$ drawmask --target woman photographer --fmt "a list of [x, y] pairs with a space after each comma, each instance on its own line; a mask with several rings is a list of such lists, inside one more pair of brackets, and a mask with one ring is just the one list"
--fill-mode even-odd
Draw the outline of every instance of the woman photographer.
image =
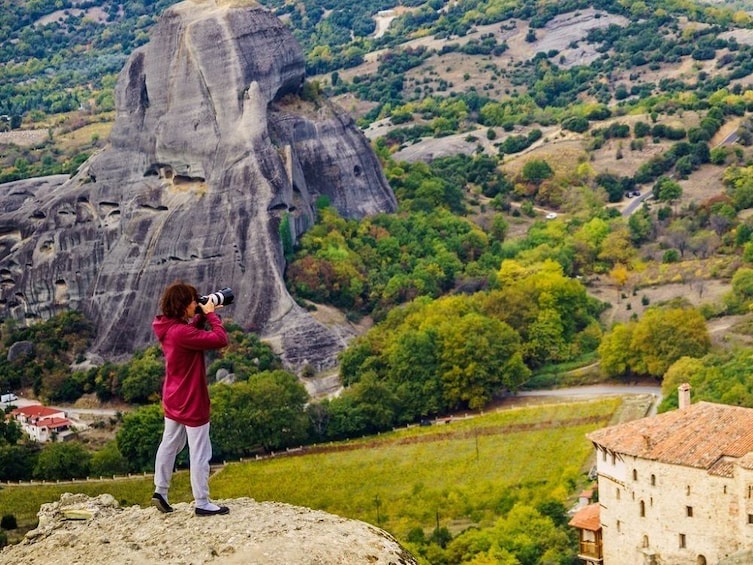
[[[208, 483], [212, 450], [209, 436], [210, 404], [204, 355], [207, 350], [220, 349], [228, 344], [227, 333], [214, 308], [220, 308], [210, 301], [199, 307], [199, 296], [194, 286], [179, 282], [167, 286], [161, 299], [161, 315], [156, 316], [152, 325], [163, 351], [165, 360], [165, 376], [162, 393], [165, 426], [161, 442], [156, 454], [154, 479], [155, 491], [150, 502], [162, 512], [173, 512], [167, 497], [176, 457], [187, 443], [189, 448], [190, 478], [195, 504], [195, 514], [201, 516], [227, 514], [230, 509], [210, 502]], [[208, 322], [209, 329], [204, 329]]]

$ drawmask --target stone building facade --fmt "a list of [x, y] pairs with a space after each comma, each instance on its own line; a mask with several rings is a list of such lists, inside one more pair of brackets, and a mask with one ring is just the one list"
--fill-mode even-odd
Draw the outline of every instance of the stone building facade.
[[596, 450], [603, 563], [607, 565], [710, 565], [753, 548], [753, 409], [705, 402], [690, 404], [688, 392], [681, 387], [680, 409], [603, 429], [587, 434]]

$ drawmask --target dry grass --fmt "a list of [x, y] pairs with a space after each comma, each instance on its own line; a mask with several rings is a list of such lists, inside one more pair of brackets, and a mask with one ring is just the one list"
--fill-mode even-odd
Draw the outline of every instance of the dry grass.
[[90, 145], [95, 138], [105, 142], [109, 137], [114, 123], [110, 121], [106, 122], [98, 122], [92, 123], [65, 133], [55, 135], [57, 145], [66, 152], [79, 147]]

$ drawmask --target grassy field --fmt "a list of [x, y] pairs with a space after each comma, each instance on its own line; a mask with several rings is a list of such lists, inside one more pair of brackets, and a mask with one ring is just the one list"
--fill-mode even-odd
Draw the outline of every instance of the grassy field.
[[[356, 441], [316, 446], [299, 454], [228, 464], [213, 475], [210, 483], [213, 499], [226, 499], [247, 496], [259, 501], [272, 500], [315, 508], [381, 526], [403, 541], [411, 528], [420, 527], [429, 532], [439, 524], [455, 534], [470, 525], [489, 526], [516, 500], [534, 502], [548, 497], [570, 504], [584, 485], [593, 449], [584, 434], [609, 424], [623, 403], [615, 398], [605, 400], [564, 403], [509, 409], [425, 427], [414, 427]], [[81, 492], [92, 496], [108, 492], [124, 505], [147, 505], [152, 491], [151, 476], [137, 476], [125, 479], [69, 483], [2, 486], [0, 490], [0, 514], [14, 514], [22, 527], [33, 527], [37, 511], [42, 503], [56, 501], [63, 492]], [[191, 501], [188, 473], [182, 470], [176, 474], [169, 498], [175, 502]]]

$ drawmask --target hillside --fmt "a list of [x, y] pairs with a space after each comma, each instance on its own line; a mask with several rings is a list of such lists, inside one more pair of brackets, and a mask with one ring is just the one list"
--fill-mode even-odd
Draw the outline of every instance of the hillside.
[[[549, 340], [536, 311], [508, 315], [514, 304], [494, 310], [521, 338], [523, 360], [528, 370], [594, 353], [613, 322], [634, 322], [654, 305], [695, 306], [707, 321], [748, 314], [749, 288], [734, 275], [746, 272], [753, 257], [750, 180], [753, 49], [751, 16], [720, 4], [668, 4], [625, 6], [617, 2], [501, 3], [491, 0], [404, 2], [395, 7], [375, 2], [332, 1], [325, 9], [313, 2], [268, 0], [265, 4], [287, 23], [305, 51], [307, 81], [301, 96], [333, 100], [353, 114], [371, 143], [398, 198], [400, 215], [364, 220], [359, 227], [321, 213], [321, 224], [287, 256], [286, 283], [296, 300], [336, 325], [380, 326], [391, 310], [418, 297], [436, 298], [498, 289], [499, 266], [506, 260], [535, 273], [547, 261], [558, 263], [565, 278], [579, 281], [600, 304], [566, 331], [555, 329], [554, 344], [531, 344], [531, 336]], [[40, 32], [60, 29], [59, 11], [43, 3], [25, 18], [5, 22], [14, 40], [4, 51], [6, 86], [17, 104], [4, 108], [14, 129], [4, 134], [3, 179], [69, 171], [106, 145], [114, 108], [112, 88], [118, 60], [146, 40], [151, 21], [169, 2], [122, 8], [102, 2], [105, 21], [70, 11], [65, 22], [70, 30], [55, 44]], [[36, 53], [59, 81], [55, 92], [34, 65], [25, 80], [18, 79], [21, 62], [29, 60], [28, 44], [35, 33], [43, 36]], [[713, 322], [719, 342], [742, 325]], [[69, 71], [84, 64], [82, 57], [102, 64], [87, 69], [89, 81]], [[354, 384], [370, 363], [358, 357], [352, 369]], [[602, 325], [597, 331], [589, 324], [597, 314]], [[556, 311], [559, 320], [569, 321], [570, 312]]]
[[[344, 218], [324, 181], [307, 195], [311, 213], [290, 240], [276, 224], [268, 230], [270, 252], [249, 253], [264, 264], [233, 276], [251, 291], [273, 282], [263, 269], [273, 255], [291, 303], [343, 339], [337, 367], [326, 367], [306, 353], [294, 367], [281, 361], [282, 339], [261, 343], [246, 315], [235, 321], [229, 348], [210, 359], [213, 452], [218, 462], [316, 446], [411, 427], [416, 434], [444, 434], [464, 447], [410, 439], [388, 454], [365, 448], [351, 459], [353, 476], [336, 475], [328, 452], [299, 478], [285, 466], [303, 468], [298, 457], [267, 459], [291, 497], [310, 496], [290, 501], [374, 522], [446, 562], [464, 562], [454, 550], [492, 535], [475, 527], [504, 529], [518, 540], [529, 534], [518, 526], [547, 517], [567, 531], [560, 515], [584, 483], [591, 446], [583, 439], [584, 430], [551, 420], [516, 445], [508, 428], [478, 434], [473, 417], [461, 424], [458, 414], [487, 412], [523, 387], [555, 387], [568, 378], [663, 382], [667, 410], [678, 382], [691, 382], [695, 399], [753, 406], [753, 154], [753, 18], [736, 6], [716, 3], [458, 0], [403, 0], [397, 6], [381, 0], [264, 0], [302, 45], [305, 82], [261, 103], [255, 119], [226, 119], [241, 142], [252, 129], [277, 158], [296, 142], [269, 133], [257, 116], [297, 108], [307, 125], [341, 107], [354, 116], [353, 135], [395, 193], [397, 211]], [[84, 178], [97, 156], [108, 155], [116, 113], [116, 78], [135, 48], [146, 45], [155, 23], [172, 1], [133, 3], [44, 0], [5, 3], [0, 21], [0, 125], [0, 178], [6, 211], [18, 214], [0, 232], [0, 284], [17, 304], [20, 320], [2, 320], [0, 388], [72, 405], [83, 398], [130, 407], [78, 442], [31, 446], [7, 425], [0, 435], [0, 469], [19, 481], [149, 472], [163, 420], [157, 403], [164, 360], [155, 346], [119, 366], [100, 360], [85, 368], [90, 327], [80, 318], [27, 325], [26, 294], [11, 289], [23, 277], [31, 278], [56, 239], [56, 221], [94, 233], [73, 210], [82, 203], [111, 222], [121, 187], [146, 182], [152, 190], [141, 214], [162, 215], [159, 181], [134, 166], [128, 181]], [[249, 559], [244, 542], [266, 527], [281, 548], [276, 512], [291, 510], [244, 498], [277, 499], [284, 487], [249, 473], [263, 467], [249, 462], [229, 465], [213, 479], [213, 493], [236, 504], [232, 529], [209, 532], [208, 559]], [[193, 536], [196, 531], [186, 476], [173, 497], [180, 512], [164, 518], [134, 507], [102, 512], [123, 519], [124, 534], [105, 543], [115, 562], [133, 550], [147, 560], [162, 553], [185, 558], [165, 541], [176, 531]], [[217, 240], [228, 253], [239, 253], [230, 241], [254, 221], [247, 210], [277, 213], [302, 207], [235, 196], [196, 241]], [[103, 545], [82, 522], [63, 521], [57, 512], [55, 525], [80, 537], [64, 541], [41, 523], [39, 553]], [[341, 170], [362, 182], [364, 169], [340, 158], [348, 153], [334, 142], [332, 154], [314, 150], [322, 165], [311, 184]], [[65, 178], [83, 178], [81, 185], [46, 199], [23, 188], [31, 177]], [[171, 228], [196, 229], [199, 205], [181, 206], [170, 201]], [[64, 297], [63, 262], [49, 262], [42, 285], [54, 299]], [[189, 252], [165, 254], [160, 265], [182, 264], [186, 276], [210, 276]], [[180, 126], [185, 115], [168, 104], [190, 90], [179, 87], [151, 123], [161, 133], [167, 114]], [[247, 82], [217, 87], [227, 111], [250, 92]], [[28, 261], [11, 255], [37, 226], [50, 226], [49, 235], [27, 245]], [[296, 562], [308, 546], [296, 537], [285, 560]], [[195, 0], [200, 4], [256, 6], [252, 0]], [[133, 523], [155, 536], [134, 548]], [[364, 470], [362, 456], [378, 460], [380, 476]], [[119, 231], [135, 256], [142, 251], [131, 233]], [[453, 506], [441, 528], [437, 500]], [[323, 349], [320, 337], [299, 338], [310, 350]], [[151, 112], [143, 88], [130, 98]], [[27, 347], [19, 363], [10, 358], [16, 342]], [[154, 306], [154, 297], [143, 294], [139, 313]], [[151, 484], [144, 480], [136, 502], [147, 500]], [[532, 552], [545, 547], [539, 539], [525, 539]], [[71, 205], [61, 211], [49, 203], [66, 199]], [[194, 196], [174, 183], [172, 195]], [[580, 423], [602, 427], [606, 416]], [[445, 456], [457, 462], [421, 465]], [[64, 244], [83, 250], [79, 236]], [[290, 70], [266, 48], [264, 56]], [[116, 327], [115, 337], [136, 329]], [[102, 318], [114, 303], [104, 299]], [[112, 285], [133, 292], [130, 282]], [[548, 417], [537, 404], [534, 417]], [[299, 199], [301, 184], [288, 191]], [[350, 201], [364, 203], [356, 189]]]

